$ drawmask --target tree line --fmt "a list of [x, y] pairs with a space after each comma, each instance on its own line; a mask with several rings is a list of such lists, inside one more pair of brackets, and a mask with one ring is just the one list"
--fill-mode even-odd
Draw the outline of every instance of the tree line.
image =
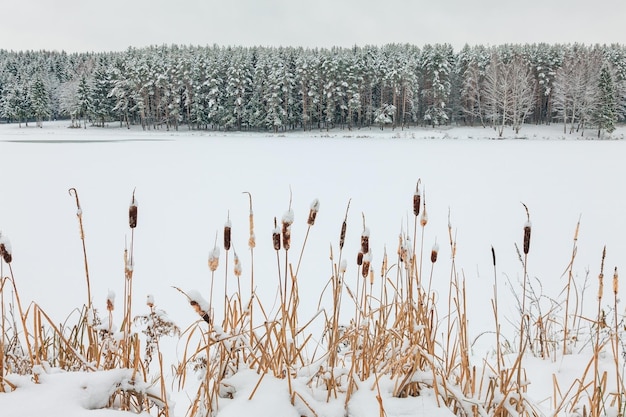
[[562, 123], [565, 132], [584, 132], [587, 127], [610, 133], [617, 123], [626, 120], [626, 48], [621, 45], [544, 44], [483, 46], [466, 46], [456, 53], [449, 44], [424, 45], [391, 44], [383, 46], [318, 49], [258, 47], [182, 46], [159, 46], [108, 53], [74, 53], [39, 51], [0, 51], [0, 117], [5, 122], [42, 124], [45, 120], [67, 118], [73, 127], [102, 126], [114, 122], [127, 126], [140, 125], [145, 129], [177, 129], [182, 126], [192, 129], [284, 131], [339, 128], [431, 126], [457, 124], [493, 127], [501, 136], [507, 127], [519, 132], [524, 123]]

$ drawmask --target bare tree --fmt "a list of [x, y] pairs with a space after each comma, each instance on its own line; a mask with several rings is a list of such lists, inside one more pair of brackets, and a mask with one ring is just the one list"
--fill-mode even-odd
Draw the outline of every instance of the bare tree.
[[484, 90], [485, 114], [500, 137], [502, 137], [505, 126], [511, 126], [517, 135], [523, 123], [532, 111], [533, 106], [534, 90], [530, 68], [526, 62], [519, 56], [514, 56], [510, 59], [504, 60], [494, 53], [485, 74]]

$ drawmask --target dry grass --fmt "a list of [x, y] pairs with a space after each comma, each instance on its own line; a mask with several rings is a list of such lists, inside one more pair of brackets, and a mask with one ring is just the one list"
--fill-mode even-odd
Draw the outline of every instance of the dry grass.
[[[91, 302], [89, 274], [80, 203], [76, 189], [69, 190], [76, 202], [87, 284], [87, 302], [59, 326], [35, 304], [23, 309], [11, 267], [10, 245], [1, 245], [2, 263], [0, 289], [3, 335], [0, 341], [0, 391], [15, 390], [7, 374], [38, 374], [32, 370], [43, 363], [70, 371], [93, 371], [118, 368], [131, 369], [133, 378], [147, 383], [149, 370], [156, 359], [159, 377], [150, 383], [158, 388], [158, 394], [142, 391], [118, 390], [111, 398], [110, 407], [169, 416], [167, 385], [163, 374], [167, 366], [159, 345], [160, 337], [180, 335], [184, 346], [182, 360], [174, 366], [178, 383], [174, 389], [193, 389], [187, 416], [203, 416], [220, 409], [220, 402], [237, 394], [227, 379], [242, 370], [254, 369], [259, 379], [249, 398], [253, 398], [267, 374], [285, 381], [292, 403], [305, 408], [309, 416], [321, 415], [303, 391], [299, 392], [294, 381], [304, 377], [309, 388], [325, 391], [327, 400], [341, 398], [347, 405], [364, 380], [371, 381], [371, 390], [376, 390], [381, 416], [386, 414], [378, 382], [387, 377], [393, 384], [393, 395], [399, 398], [414, 397], [429, 389], [440, 406], [449, 408], [457, 416], [527, 416], [544, 415], [527, 393], [526, 359], [529, 355], [549, 361], [560, 355], [571, 355], [577, 345], [589, 345], [593, 353], [582, 375], [568, 387], [561, 387], [555, 375], [550, 406], [555, 415], [562, 413], [596, 416], [606, 414], [608, 406], [623, 414], [622, 345], [623, 318], [617, 311], [619, 278], [615, 267], [612, 284], [613, 314], [609, 317], [602, 308], [605, 251], [599, 273], [596, 318], [582, 317], [582, 301], [585, 286], [576, 282], [574, 272], [579, 224], [576, 229], [571, 259], [566, 270], [567, 281], [559, 301], [550, 299], [549, 307], [542, 307], [546, 298], [528, 277], [531, 237], [530, 215], [527, 207], [519, 257], [523, 270], [522, 281], [516, 292], [519, 311], [516, 347], [501, 334], [496, 253], [492, 247], [494, 279], [492, 305], [495, 356], [476, 362], [472, 357], [472, 344], [467, 325], [469, 319], [465, 277], [456, 264], [457, 242], [452, 224], [447, 225], [451, 257], [448, 263], [440, 259], [438, 243], [425, 250], [424, 236], [428, 223], [425, 193], [419, 180], [412, 201], [413, 217], [400, 232], [396, 254], [388, 255], [386, 247], [380, 266], [372, 264], [371, 246], [380, 244], [370, 232], [363, 214], [358, 256], [351, 266], [344, 248], [350, 204], [339, 228], [339, 240], [330, 246], [329, 268], [330, 276], [320, 294], [318, 310], [312, 317], [300, 318], [298, 273], [321, 206], [317, 199], [310, 206], [302, 247], [293, 249], [291, 236], [298, 231], [290, 203], [279, 223], [275, 217], [272, 240], [276, 258], [276, 283], [280, 306], [270, 313], [255, 294], [254, 250], [256, 246], [252, 196], [248, 192], [250, 210], [248, 247], [250, 251], [249, 292], [242, 290], [243, 271], [231, 230], [233, 226], [228, 216], [223, 232], [224, 265], [220, 266], [218, 238], [208, 260], [211, 287], [206, 301], [196, 294], [182, 293], [201, 318], [181, 332], [155, 305], [153, 299], [147, 298], [148, 313], [133, 316], [134, 237], [138, 212], [134, 191], [129, 209], [130, 244], [123, 250], [125, 259], [122, 338], [115, 337], [110, 318], [100, 317]], [[600, 371], [599, 358], [602, 352], [613, 354], [617, 392], [608, 392], [608, 373]], [[448, 297], [440, 301], [432, 289], [433, 277], [448, 277]], [[222, 267], [225, 283], [223, 296], [213, 293], [213, 283]], [[322, 343], [313, 338], [313, 324], [324, 327]], [[228, 292], [229, 268], [233, 267], [237, 288]], [[215, 317], [213, 304], [224, 302], [223, 317]], [[347, 284], [347, 271], [354, 271], [357, 283], [353, 288]], [[132, 323], [145, 327], [140, 336], [131, 329]], [[202, 376], [197, 384], [189, 371]], [[111, 296], [108, 314], [116, 307]], [[295, 266], [290, 255], [296, 249]]]

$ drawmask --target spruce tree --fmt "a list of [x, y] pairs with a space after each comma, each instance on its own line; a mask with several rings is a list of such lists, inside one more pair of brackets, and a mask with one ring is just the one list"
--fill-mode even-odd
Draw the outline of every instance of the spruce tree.
[[600, 137], [603, 130], [610, 134], [615, 130], [615, 124], [617, 121], [617, 109], [615, 95], [615, 87], [611, 73], [607, 65], [603, 65], [600, 74], [598, 84], [598, 94], [595, 120], [598, 127], [598, 138]]

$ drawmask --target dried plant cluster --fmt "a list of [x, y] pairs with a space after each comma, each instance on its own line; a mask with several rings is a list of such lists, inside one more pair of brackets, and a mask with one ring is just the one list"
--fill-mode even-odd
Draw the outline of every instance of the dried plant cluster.
[[[54, 367], [69, 371], [94, 371], [119, 368], [129, 369], [132, 389], [119, 389], [111, 396], [110, 407], [170, 416], [168, 388], [159, 341], [163, 336], [180, 337], [184, 347], [181, 360], [174, 365], [178, 390], [191, 390], [188, 417], [213, 415], [219, 412], [221, 402], [242, 395], [230, 378], [240, 372], [256, 372], [257, 384], [247, 398], [253, 399], [267, 375], [285, 382], [293, 405], [302, 416], [323, 416], [319, 401], [343, 401], [347, 411], [353, 394], [362, 389], [377, 391], [381, 417], [387, 413], [380, 395], [381, 384], [391, 385], [396, 398], [417, 397], [427, 392], [457, 416], [541, 416], [547, 407], [555, 415], [595, 416], [624, 414], [623, 351], [624, 316], [618, 313], [619, 277], [615, 267], [612, 279], [612, 309], [607, 312], [604, 298], [604, 248], [599, 269], [596, 318], [583, 316], [582, 301], [587, 283], [576, 283], [574, 271], [579, 228], [577, 224], [562, 300], [551, 300], [547, 308], [540, 290], [528, 276], [527, 265], [532, 255], [530, 211], [525, 205], [526, 221], [520, 231], [522, 250], [517, 250], [523, 273], [516, 295], [519, 313], [515, 341], [501, 333], [498, 303], [498, 276], [495, 248], [491, 248], [494, 276], [492, 306], [495, 343], [493, 355], [477, 361], [472, 355], [472, 341], [468, 332], [468, 303], [465, 278], [456, 265], [457, 245], [453, 225], [448, 221], [450, 262], [442, 261], [438, 242], [425, 250], [425, 231], [428, 226], [425, 190], [418, 180], [412, 201], [413, 215], [400, 232], [395, 253], [384, 252], [379, 265], [375, 265], [370, 252], [377, 243], [363, 216], [356, 260], [344, 251], [350, 202], [339, 228], [338, 240], [330, 248], [330, 277], [320, 291], [318, 307], [312, 317], [300, 318], [299, 271], [309, 237], [319, 215], [320, 201], [314, 199], [305, 222], [298, 223], [290, 203], [280, 222], [274, 217], [274, 231], [264, 241], [275, 249], [278, 308], [266, 309], [255, 292], [254, 252], [256, 247], [252, 194], [246, 193], [249, 199], [249, 258], [241, 259], [237, 252], [230, 215], [224, 226], [221, 248], [217, 236], [208, 258], [211, 286], [208, 294], [178, 289], [201, 318], [183, 331], [156, 307], [152, 295], [147, 300], [148, 313], [133, 316], [134, 233], [137, 227], [138, 206], [134, 191], [129, 210], [130, 244], [125, 250], [123, 319], [118, 328], [113, 321], [115, 294], [107, 296], [106, 312], [101, 316], [92, 304], [80, 202], [75, 188], [69, 191], [76, 201], [89, 299], [71, 325], [58, 326], [36, 303], [24, 311], [11, 266], [13, 261], [9, 240], [0, 234], [2, 331], [0, 342], [0, 391], [8, 392], [17, 388], [11, 381], [11, 374], [39, 375], [34, 369]], [[530, 357], [549, 361], [587, 349], [591, 354], [583, 373], [569, 386], [560, 386], [555, 375], [549, 404], [539, 404], [529, 397], [526, 364]], [[448, 297], [436, 296], [431, 283], [447, 276]], [[306, 231], [301, 249], [294, 252], [292, 233], [298, 233], [300, 224]], [[223, 298], [212, 290], [221, 268], [225, 277]], [[601, 368], [600, 356], [612, 355], [616, 367], [610, 372]], [[223, 302], [223, 317], [216, 317], [214, 305]], [[324, 329], [321, 340], [312, 332], [315, 325]], [[158, 378], [149, 377], [156, 358]], [[246, 276], [250, 283], [248, 291], [241, 285]], [[242, 266], [249, 259], [250, 268]], [[191, 372], [200, 378], [189, 378]]]

